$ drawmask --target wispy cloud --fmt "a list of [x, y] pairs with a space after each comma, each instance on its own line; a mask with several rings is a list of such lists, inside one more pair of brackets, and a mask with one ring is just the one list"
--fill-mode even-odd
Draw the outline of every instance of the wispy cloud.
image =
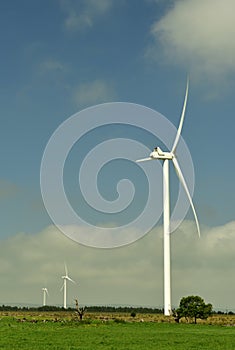
[[61, 8], [65, 14], [64, 27], [69, 31], [77, 31], [87, 29], [93, 27], [94, 23], [98, 18], [103, 16], [108, 13], [111, 8], [113, 4], [113, 0], [82, 0], [78, 2], [70, 0], [61, 0]]
[[3, 200], [7, 200], [5, 199], [11, 198], [19, 192], [19, 188], [14, 184], [10, 182], [3, 179], [0, 179], [0, 201]]
[[40, 66], [40, 72], [44, 73], [53, 72], [63, 71], [65, 68], [64, 64], [62, 64], [59, 60], [51, 59], [47, 59], [43, 61], [42, 61], [39, 66]]
[[77, 88], [74, 91], [73, 95], [73, 99], [75, 103], [78, 107], [82, 107], [92, 105], [98, 103], [102, 103], [115, 100], [116, 94], [112, 85], [112, 84], [108, 83], [103, 80], [96, 80], [94, 81], [82, 84]]
[[197, 74], [205, 75], [210, 78], [215, 77], [222, 77], [235, 72], [235, 43], [234, 39], [235, 33], [234, 19], [235, 3], [233, 0], [177, 0], [169, 9], [161, 19], [153, 24], [151, 31], [155, 42], [148, 54], [159, 57], [159, 52], [163, 51], [168, 62], [180, 64]]
[[[55, 227], [51, 226], [34, 235], [22, 233], [1, 242], [0, 251], [1, 303], [16, 302], [41, 304], [41, 289], [45, 283], [50, 291], [50, 297], [47, 301], [51, 304], [62, 304], [62, 296], [59, 290], [62, 283], [61, 276], [64, 271], [64, 260], [67, 263], [71, 277], [79, 283], [69, 285], [69, 303], [72, 304], [74, 297], [78, 297], [83, 304], [127, 304], [161, 306], [163, 298], [163, 250], [162, 227], [155, 229], [146, 236], [132, 245], [121, 248], [107, 250], [84, 247], [63, 236]], [[194, 222], [186, 221], [177, 232], [172, 235], [172, 284], [173, 304], [177, 305], [182, 296], [192, 294], [199, 294], [208, 301], [213, 303], [215, 307], [235, 309], [234, 297], [235, 289], [235, 282], [233, 278], [235, 264], [234, 260], [235, 248], [235, 221], [220, 227], [210, 228], [204, 228], [201, 239], [197, 238]]]

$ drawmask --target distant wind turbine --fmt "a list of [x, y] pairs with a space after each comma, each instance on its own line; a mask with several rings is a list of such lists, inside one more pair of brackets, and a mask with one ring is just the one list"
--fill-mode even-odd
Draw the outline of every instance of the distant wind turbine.
[[68, 275], [68, 270], [66, 264], [65, 265], [65, 274], [63, 277], [62, 275], [63, 283], [61, 290], [63, 290], [64, 293], [63, 298], [63, 306], [65, 310], [67, 307], [67, 281], [70, 281], [74, 283], [75, 285], [75, 281], [72, 280]]
[[196, 223], [198, 233], [200, 238], [200, 229], [198, 220], [197, 216], [191, 196], [186, 182], [183, 175], [176, 157], [176, 150], [180, 137], [183, 125], [186, 107], [187, 103], [189, 82], [187, 79], [187, 84], [182, 112], [178, 129], [172, 148], [170, 152], [164, 152], [158, 147], [155, 148], [148, 158], [140, 159], [135, 162], [142, 162], [150, 160], [163, 160], [163, 217], [164, 239], [164, 313], [167, 317], [172, 313], [171, 302], [171, 278], [170, 255], [170, 200], [169, 177], [169, 161], [172, 161], [176, 171], [178, 177], [185, 191], [191, 206], [194, 216]]
[[49, 295], [47, 288], [43, 287], [45, 288], [42, 288], [43, 296], [43, 306], [47, 305], [46, 304], [46, 296]]

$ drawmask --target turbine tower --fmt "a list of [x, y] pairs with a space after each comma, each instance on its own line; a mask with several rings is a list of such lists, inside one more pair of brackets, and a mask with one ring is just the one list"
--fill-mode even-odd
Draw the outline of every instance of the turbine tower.
[[46, 296], [49, 295], [47, 288], [43, 287], [45, 288], [42, 288], [43, 296], [43, 306], [46, 306]]
[[72, 280], [68, 275], [68, 270], [66, 264], [65, 265], [65, 274], [63, 277], [62, 275], [63, 283], [61, 290], [63, 290], [64, 293], [63, 298], [63, 306], [65, 310], [67, 307], [67, 281], [70, 281], [74, 283], [75, 285], [75, 281]]
[[196, 223], [198, 233], [200, 238], [200, 229], [198, 220], [194, 205], [186, 182], [183, 175], [176, 157], [176, 150], [180, 137], [183, 125], [186, 107], [187, 103], [189, 82], [187, 79], [186, 91], [185, 94], [184, 102], [179, 125], [173, 145], [173, 146], [170, 152], [164, 152], [158, 147], [155, 148], [148, 158], [140, 159], [135, 162], [142, 162], [150, 160], [163, 160], [163, 218], [164, 240], [164, 313], [167, 317], [172, 313], [171, 304], [171, 276], [170, 253], [170, 197], [169, 174], [169, 161], [172, 161], [176, 171], [178, 177], [185, 191], [191, 206], [194, 216]]

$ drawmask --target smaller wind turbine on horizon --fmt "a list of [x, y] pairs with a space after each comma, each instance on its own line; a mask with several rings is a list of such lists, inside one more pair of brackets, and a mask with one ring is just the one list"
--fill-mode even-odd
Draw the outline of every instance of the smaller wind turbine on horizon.
[[48, 295], [49, 297], [48, 289], [45, 287], [42, 288], [43, 296], [43, 306], [44, 306], [48, 305], [46, 303], [46, 296]]
[[62, 289], [64, 293], [63, 298], [63, 308], [66, 309], [67, 307], [67, 281], [70, 281], [74, 283], [75, 284], [77, 283], [69, 277], [68, 274], [68, 270], [66, 264], [64, 265], [65, 267], [65, 274], [66, 275], [62, 276], [63, 282], [63, 286], [62, 284], [61, 291]]

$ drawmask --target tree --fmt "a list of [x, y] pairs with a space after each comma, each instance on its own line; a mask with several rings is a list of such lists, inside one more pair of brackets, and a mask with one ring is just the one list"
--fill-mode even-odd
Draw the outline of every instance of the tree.
[[79, 319], [82, 321], [84, 313], [85, 313], [86, 309], [85, 307], [79, 308], [79, 306], [78, 299], [75, 299], [76, 308], [76, 312], [79, 316]]
[[180, 302], [179, 308], [173, 311], [173, 316], [175, 317], [175, 321], [178, 322], [183, 317], [187, 319], [193, 319], [195, 324], [196, 324], [198, 318], [202, 319], [206, 319], [211, 315], [212, 311], [212, 304], [206, 304], [203, 299], [199, 296], [189, 296], [187, 297], [183, 297]]

